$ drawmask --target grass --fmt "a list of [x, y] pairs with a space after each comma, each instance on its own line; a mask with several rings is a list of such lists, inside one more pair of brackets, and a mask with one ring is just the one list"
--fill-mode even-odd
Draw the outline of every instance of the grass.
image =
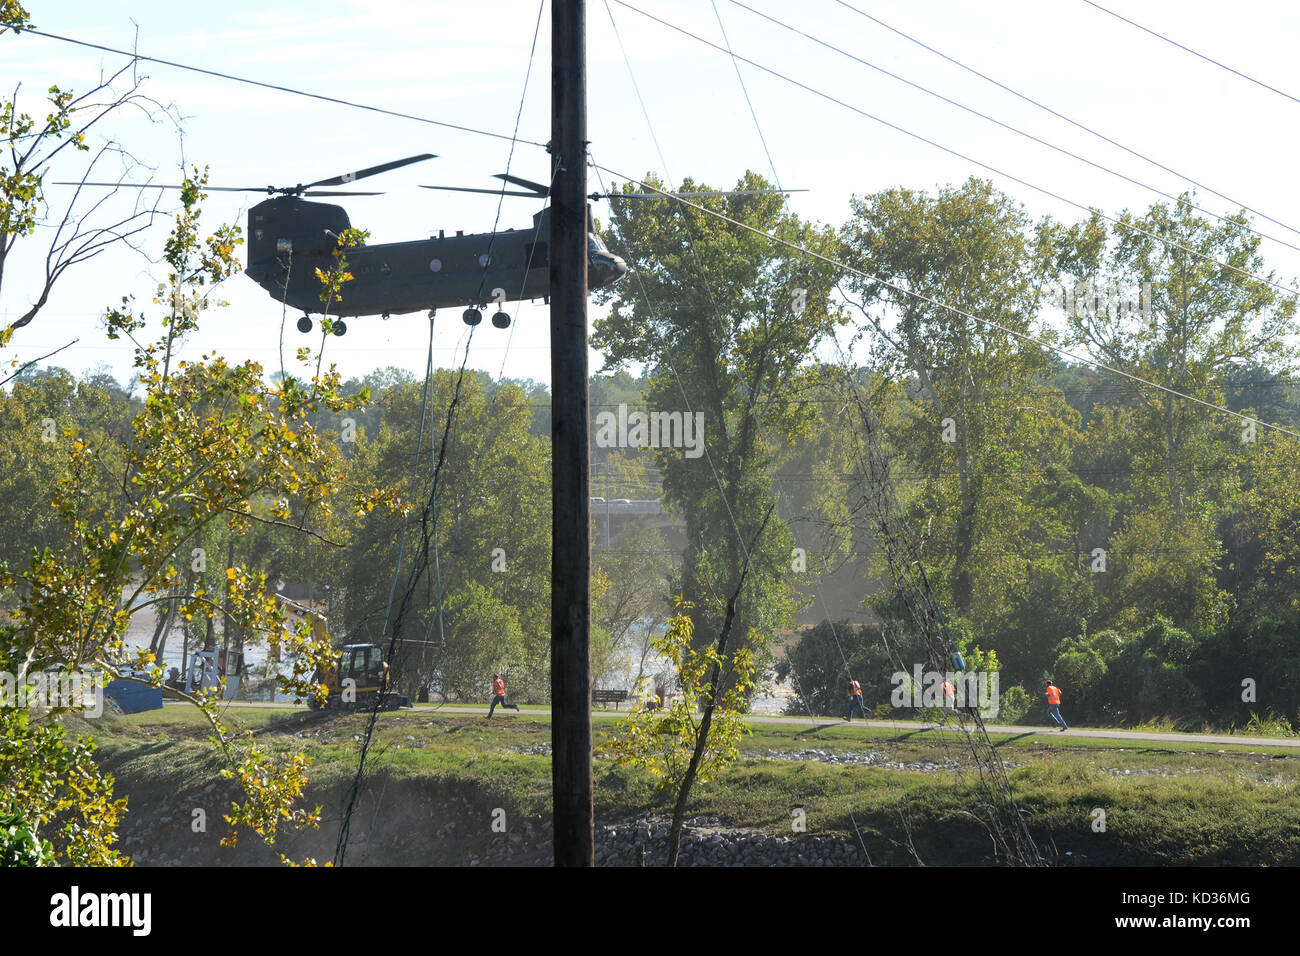
[[[777, 722], [753, 723], [744, 748], [749, 751], [810, 749], [871, 750], [890, 740], [918, 746], [928, 744], [941, 750], [963, 745], [956, 730], [932, 730], [900, 720], [894, 727], [871, 727], [826, 718], [810, 726], [807, 718], [791, 718]], [[1255, 743], [1248, 736], [1240, 743], [1207, 744], [1181, 741], [1140, 742], [1121, 738], [1088, 737], [1088, 729], [1074, 728], [1066, 734], [1028, 728], [1015, 733], [989, 733], [989, 738], [1007, 760], [1013, 751], [1046, 749], [1050, 751], [1071, 750], [1146, 751], [1156, 753], [1208, 753], [1286, 755], [1300, 757], [1298, 749]], [[205, 718], [191, 705], [180, 703], [133, 715], [106, 716], [86, 724], [92, 734], [95, 727], [134, 728], [142, 735], [161, 734], [182, 739], [206, 739], [210, 732]], [[278, 733], [298, 722], [340, 719], [292, 707], [278, 708], [229, 707], [222, 712], [222, 720], [229, 728]], [[446, 718], [457, 721], [481, 720], [485, 728], [525, 719], [550, 727], [550, 714], [537, 712], [543, 708], [525, 706], [518, 715], [511, 711], [486, 721], [486, 714], [445, 714]], [[626, 713], [609, 710], [593, 712], [593, 727], [610, 730]], [[399, 716], [437, 716], [437, 707], [419, 704], [415, 709], [381, 714], [380, 724]], [[1160, 723], [1147, 730], [1168, 732], [1166, 724]]]
[[[1300, 860], [1300, 753], [1236, 747], [1212, 748], [1071, 737], [1043, 732], [996, 736], [1019, 803], [1040, 840], [1084, 863], [1119, 865], [1286, 865]], [[876, 863], [908, 864], [908, 830], [926, 863], [987, 863], [989, 839], [969, 812], [987, 799], [975, 774], [747, 758], [692, 795], [690, 815], [716, 816], [725, 824], [789, 835], [790, 809], [802, 806], [811, 832], [864, 842]], [[369, 772], [420, 806], [421, 819], [444, 819], [450, 799], [469, 806], [508, 807], [513, 818], [541, 819], [550, 813], [550, 758], [524, 751], [550, 741], [550, 716], [525, 712], [504, 719], [439, 713], [431, 707], [380, 715], [370, 750]], [[136, 811], [148, 816], [153, 802], [203, 792], [217, 779], [219, 763], [199, 714], [172, 708], [96, 721], [90, 729], [101, 739], [101, 758]], [[316, 793], [344, 786], [354, 773], [367, 715], [322, 715], [294, 709], [244, 709], [230, 712], [264, 744], [281, 753], [301, 748], [316, 761], [310, 772]], [[810, 749], [877, 752], [910, 767], [924, 760], [967, 759], [964, 744], [949, 731], [759, 723], [741, 746], [748, 753]], [[649, 776], [600, 759], [595, 766], [597, 819], [604, 822], [668, 814], [668, 802]], [[597, 742], [614, 728], [618, 714], [593, 718]], [[1095, 809], [1106, 810], [1107, 831], [1092, 830]]]

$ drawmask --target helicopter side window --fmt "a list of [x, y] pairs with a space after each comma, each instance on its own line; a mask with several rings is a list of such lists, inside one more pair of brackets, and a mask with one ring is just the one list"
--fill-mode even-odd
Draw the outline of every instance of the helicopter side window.
[[593, 234], [589, 234], [588, 241], [588, 249], [589, 253], [609, 254], [609, 251], [599, 236]]
[[548, 264], [548, 244], [544, 242], [524, 244], [524, 263], [527, 268], [545, 268]]

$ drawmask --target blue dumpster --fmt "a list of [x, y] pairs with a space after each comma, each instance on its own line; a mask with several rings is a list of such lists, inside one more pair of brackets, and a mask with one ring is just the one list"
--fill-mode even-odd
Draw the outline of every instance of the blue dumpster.
[[129, 680], [114, 680], [107, 683], [104, 688], [104, 698], [114, 700], [123, 713], [128, 714], [163, 708], [162, 692], [160, 688], [155, 688]]

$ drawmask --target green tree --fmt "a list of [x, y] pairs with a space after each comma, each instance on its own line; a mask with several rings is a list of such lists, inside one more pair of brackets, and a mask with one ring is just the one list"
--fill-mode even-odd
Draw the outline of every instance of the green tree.
[[[1050, 221], [1031, 222], [1020, 206], [986, 182], [974, 179], [932, 194], [895, 188], [852, 202], [853, 216], [840, 232], [841, 257], [860, 272], [844, 279], [845, 296], [860, 315], [858, 327], [869, 339], [876, 372], [904, 393], [875, 389], [866, 395], [886, 425], [899, 504], [921, 531], [920, 556], [941, 573], [930, 576], [942, 601], [1016, 661], [1031, 653], [1049, 654], [1057, 638], [1044, 636], [1041, 615], [1081, 585], [1080, 536], [1102, 508], [1070, 475], [1069, 466], [1081, 419], [1060, 391], [1047, 381], [1054, 366], [1046, 351], [1025, 337], [1052, 337], [1037, 319], [1051, 276]], [[895, 412], [880, 402], [901, 404]]]
[[[694, 634], [706, 643], [721, 631], [726, 602], [721, 596], [733, 593], [747, 559], [746, 546], [775, 497], [772, 474], [778, 453], [813, 424], [815, 413], [798, 399], [817, 374], [807, 363], [812, 350], [840, 321], [829, 300], [833, 280], [830, 268], [750, 230], [774, 234], [787, 242], [830, 252], [829, 233], [784, 211], [781, 197], [773, 195], [729, 195], [700, 199], [698, 204], [745, 225], [739, 226], [670, 200], [613, 201], [606, 239], [629, 263], [634, 276], [603, 295], [614, 304], [608, 316], [596, 322], [593, 344], [604, 352], [608, 370], [639, 362], [652, 368], [646, 404], [655, 412], [702, 418], [704, 445], [692, 451], [663, 442], [655, 455], [667, 502], [685, 516], [687, 543], [679, 582], [674, 588], [691, 606]], [[792, 543], [788, 529], [776, 519], [754, 543], [748, 585], [737, 606], [736, 634], [760, 638], [758, 668], [769, 667], [762, 643], [788, 625], [798, 599], [790, 563]], [[739, 191], [771, 188], [762, 178], [749, 172], [736, 184]], [[699, 192], [709, 187], [687, 179], [680, 188]]]
[[710, 781], [738, 759], [740, 740], [750, 732], [744, 717], [747, 695], [753, 686], [754, 666], [752, 653], [738, 642], [728, 647], [736, 602], [733, 595], [719, 640], [699, 648], [693, 638], [689, 609], [683, 602], [662, 635], [654, 639], [655, 650], [672, 664], [679, 678], [680, 692], [667, 707], [652, 709], [642, 706], [631, 710], [601, 749], [622, 765], [645, 769], [657, 778], [658, 788], [675, 794], [668, 849], [668, 866], [677, 866], [684, 813], [693, 783]]
[[1249, 449], [1248, 426], [1173, 392], [1216, 405], [1226, 403], [1224, 385], [1245, 364], [1283, 373], [1293, 368], [1296, 299], [1278, 291], [1259, 251], [1260, 238], [1240, 228], [1249, 223], [1243, 214], [1217, 225], [1195, 214], [1188, 195], [1172, 205], [1156, 204], [1141, 214], [1126, 211], [1108, 232], [1098, 216], [1059, 233], [1053, 250], [1074, 300], [1067, 314], [1072, 340], [1105, 364], [1164, 387], [1163, 391], [1125, 380], [1122, 408], [1094, 422], [1099, 441], [1117, 446], [1128, 461], [1125, 515], [1115, 539], [1110, 601], [1122, 626], [1139, 627], [1142, 616], [1156, 611], [1193, 627], [1216, 627], [1224, 622], [1232, 606], [1215, 573], [1222, 558], [1221, 520], [1239, 499], [1242, 459]]
[[[34, 554], [25, 572], [4, 572], [9, 617], [0, 634], [0, 669], [33, 686], [39, 675], [99, 673], [159, 684], [163, 675], [146, 650], [128, 656], [123, 635], [132, 616], [163, 602], [174, 602], [184, 621], [220, 616], [285, 647], [294, 666], [281, 688], [304, 697], [316, 691], [310, 676], [330, 655], [327, 643], [313, 639], [305, 625], [290, 629], [263, 578], [236, 564], [224, 568], [217, 583], [193, 572], [200, 560], [191, 548], [206, 529], [223, 524], [236, 533], [256, 522], [293, 526], [295, 502], [300, 513], [328, 508], [338, 480], [336, 455], [314, 434], [307, 417], [321, 406], [344, 409], [335, 371], [308, 381], [288, 377], [269, 387], [256, 363], [233, 366], [218, 357], [192, 363], [176, 360], [177, 347], [209, 305], [211, 288], [237, 270], [238, 231], [224, 226], [204, 237], [199, 224], [205, 176], [196, 174], [181, 190], [182, 207], [164, 251], [169, 276], [160, 297], [162, 331], [157, 340], [136, 345], [136, 365], [146, 397], [126, 436], [84, 433], [68, 422], [62, 430], [66, 461], [52, 497], [53, 508], [67, 531], [63, 540]], [[40, 718], [8, 711], [0, 724], [0, 779], [37, 837], [63, 819], [73, 818], [53, 839], [61, 861], [100, 864], [124, 862], [112, 847], [124, 801], [112, 799], [112, 781], [93, 764], [91, 738], [68, 739], [55, 720], [79, 706], [65, 699]], [[215, 694], [188, 698], [206, 713], [229, 775], [239, 780], [247, 798], [231, 807], [229, 844], [248, 828], [273, 843], [280, 825], [312, 825], [318, 813], [293, 807], [306, 784], [303, 755], [275, 756], [226, 730], [217, 717]], [[139, 335], [149, 324], [128, 299], [107, 314], [110, 337]], [[100, 471], [111, 473], [116, 496], [109, 507], [101, 507]]]
[[[527, 396], [515, 385], [490, 386], [484, 376], [465, 375], [453, 416], [447, 416], [458, 376], [454, 370], [437, 370], [432, 379], [422, 439], [420, 433], [422, 382], [398, 381], [372, 396], [375, 426], [357, 431], [344, 485], [355, 493], [375, 493], [380, 507], [365, 513], [341, 514], [325, 533], [347, 547], [322, 551], [321, 565], [334, 590], [337, 631], [354, 639], [381, 640], [403, 524], [407, 526], [402, 568], [408, 567], [422, 534], [416, 509], [429, 499], [432, 486], [430, 455], [440, 452], [445, 423], [452, 422], [430, 525], [430, 570], [419, 583], [412, 612], [394, 668], [401, 685], [412, 694], [451, 673], [458, 676], [443, 691], [481, 696], [482, 671], [473, 682], [465, 675], [483, 662], [474, 645], [450, 638], [446, 603], [457, 593], [474, 608], [509, 609], [523, 647], [504, 650], [502, 660], [511, 660], [511, 693], [529, 700], [547, 700], [549, 685], [549, 468], [547, 441], [531, 434], [532, 412]], [[419, 479], [412, 490], [411, 471], [417, 449], [422, 449]]]
[[594, 555], [595, 574], [599, 576], [599, 589], [593, 581], [594, 622], [607, 637], [599, 668], [593, 651], [593, 676], [597, 681], [610, 678], [618, 661], [628, 655], [636, 660], [637, 671], [632, 684], [641, 679], [653, 648], [652, 635], [662, 626], [668, 611], [668, 594], [673, 564], [662, 535], [653, 527], [634, 525], [617, 540], [612, 550], [597, 549]]

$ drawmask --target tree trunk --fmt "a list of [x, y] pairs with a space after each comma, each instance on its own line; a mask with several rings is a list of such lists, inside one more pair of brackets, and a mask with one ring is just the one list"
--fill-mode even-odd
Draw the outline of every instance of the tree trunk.
[[[679, 788], [670, 826], [667, 866], [676, 867], [680, 848], [680, 839], [686, 805], [706, 747], [722, 675], [720, 666], [716, 662], [710, 675], [709, 692], [691, 758], [685, 775]], [[749, 559], [747, 555], [741, 570], [739, 582], [729, 598], [717, 645], [717, 653], [720, 660], [724, 657], [728, 640], [734, 624], [736, 605], [747, 577]], [[774, 503], [768, 509], [749, 549], [750, 553], [758, 543], [775, 508]]]

